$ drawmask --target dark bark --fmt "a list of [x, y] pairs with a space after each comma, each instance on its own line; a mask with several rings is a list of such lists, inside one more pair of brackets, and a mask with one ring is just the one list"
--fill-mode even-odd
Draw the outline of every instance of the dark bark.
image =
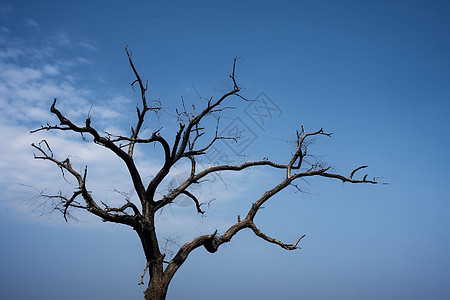
[[162, 277], [155, 277], [157, 276], [153, 277], [148, 286], [144, 292], [144, 299], [147, 300], [164, 300], [166, 299], [169, 283], [169, 281], [165, 280], [164, 281]]

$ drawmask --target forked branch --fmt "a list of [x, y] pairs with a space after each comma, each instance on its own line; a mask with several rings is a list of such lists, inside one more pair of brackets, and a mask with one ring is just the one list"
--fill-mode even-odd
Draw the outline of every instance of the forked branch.
[[[223, 165], [210, 167], [197, 174], [193, 175], [181, 185], [187, 188], [191, 182], [197, 181], [209, 174], [224, 171], [239, 171], [250, 167], [263, 166], [286, 170], [288, 175], [285, 179], [271, 189], [267, 191], [256, 201], [252, 205], [244, 219], [238, 217], [238, 221], [227, 229], [221, 236], [215, 233], [209, 237], [201, 240], [205, 249], [212, 253], [216, 252], [221, 245], [230, 241], [235, 234], [244, 229], [249, 228], [258, 236], [266, 241], [277, 245], [287, 250], [294, 250], [299, 248], [298, 245], [305, 235], [300, 235], [296, 242], [291, 244], [285, 243], [264, 233], [255, 225], [254, 220], [256, 215], [266, 202], [282, 191], [287, 187], [292, 185], [295, 180], [306, 177], [319, 176], [338, 179], [344, 182], [357, 183], [370, 183], [374, 184], [379, 183], [375, 180], [367, 180], [367, 175], [362, 179], [353, 179], [356, 172], [368, 166], [362, 166], [354, 169], [348, 177], [342, 175], [329, 172], [330, 167], [322, 167], [320, 164], [301, 172], [303, 158], [306, 154], [305, 141], [309, 138], [318, 135], [332, 136], [332, 133], [326, 133], [323, 129], [310, 133], [306, 133], [303, 126], [301, 132], [297, 133], [297, 146], [296, 150], [287, 164], [279, 164], [268, 160], [249, 162], [244, 163], [240, 165]], [[189, 254], [184, 252], [193, 250], [189, 247], [182, 247], [179, 251], [179, 256], [186, 256]], [[292, 169], [300, 170], [293, 174]], [[172, 197], [178, 192], [175, 190], [171, 196]], [[200, 240], [196, 240], [196, 245], [199, 241]]]
[[300, 243], [299, 242], [307, 235], [302, 235], [298, 238], [296, 242], [292, 244], [287, 244], [280, 241], [274, 238], [269, 237], [256, 227], [256, 226], [252, 221], [251, 223], [251, 227], [250, 227], [257, 236], [261, 238], [270, 243], [276, 244], [277, 245], [287, 250], [290, 250], [301, 249], [296, 246]]
[[137, 193], [141, 202], [144, 202], [145, 191], [139, 172], [136, 167], [132, 158], [111, 140], [110, 138], [101, 136], [97, 130], [90, 126], [90, 122], [86, 122], [85, 126], [82, 127], [75, 124], [63, 115], [56, 107], [57, 98], [55, 98], [51, 107], [50, 111], [57, 116], [60, 122], [60, 125], [49, 125], [43, 126], [30, 132], [32, 133], [44, 130], [52, 130], [71, 131], [82, 134], [86, 133], [92, 136], [95, 143], [101, 145], [110, 150], [125, 162]]
[[[132, 88], [136, 82], [138, 83], [141, 97], [142, 107], [142, 111], [138, 106], [136, 109], [138, 119], [137, 123], [135, 127], [131, 127], [131, 136], [129, 140], [130, 142], [128, 150], [128, 155], [132, 158], [135, 145], [138, 141], [138, 136], [141, 130], [145, 120], [146, 114], [149, 111], [153, 111], [157, 112], [157, 111], [161, 110], [161, 106], [149, 107], [147, 103], [146, 94], [148, 87], [148, 81], [146, 81], [145, 85], [134, 65], [131, 52], [128, 48], [126, 45], [125, 49], [129, 62], [130, 66], [132, 69], [136, 79], [131, 83]], [[161, 139], [163, 138], [158, 138], [157, 140], [162, 143], [166, 151], [165, 143]]]
[[[65, 208], [59, 209], [62, 213], [66, 221], [69, 207], [77, 208], [86, 210], [100, 217], [104, 220], [122, 224], [133, 225], [135, 221], [134, 216], [119, 214], [119, 211], [123, 213], [126, 208], [131, 207], [135, 213], [135, 216], [140, 216], [139, 211], [135, 205], [130, 202], [121, 207], [116, 209], [107, 207], [103, 209], [97, 204], [86, 187], [87, 167], [84, 168], [83, 175], [76, 171], [72, 166], [69, 158], [66, 158], [63, 162], [55, 158], [47, 142], [44, 140], [37, 145], [33, 143], [32, 147], [36, 149], [40, 154], [38, 155], [34, 155], [35, 159], [46, 160], [50, 161], [59, 167], [64, 172], [65, 171], [72, 175], [76, 179], [78, 187], [70, 198], [63, 196], [61, 193], [57, 195], [52, 196], [41, 194], [42, 197], [47, 198], [59, 199], [60, 203], [55, 204], [55, 208], [61, 206]], [[81, 197], [87, 205], [82, 205], [74, 200], [79, 197]], [[44, 144], [46, 148], [41, 148]]]

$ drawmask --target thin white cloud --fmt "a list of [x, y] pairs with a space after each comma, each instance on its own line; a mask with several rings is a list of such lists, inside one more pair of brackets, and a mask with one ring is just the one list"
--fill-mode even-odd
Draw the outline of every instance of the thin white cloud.
[[67, 31], [65, 30], [60, 30], [55, 34], [54, 38], [58, 45], [61, 46], [69, 46], [69, 47], [73, 45], [73, 43]]
[[5, 34], [10, 34], [11, 32], [11, 30], [5, 27], [0, 27], [0, 33]]
[[30, 18], [25, 18], [24, 21], [26, 26], [32, 27], [34, 28], [38, 28], [39, 26], [38, 22], [37, 22], [34, 20]]
[[90, 42], [86, 41], [83, 41], [79, 43], [79, 47], [80, 46], [88, 50], [94, 51], [97, 50], [97, 47]]
[[82, 57], [77, 57], [76, 60], [77, 63], [89, 65], [93, 64], [87, 59]]
[[[77, 68], [91, 68], [91, 62], [82, 56], [76, 56], [72, 59], [59, 55], [65, 47], [73, 47], [77, 45], [67, 31], [59, 31], [58, 35], [50, 39], [59, 41], [54, 45], [44, 39], [41, 45], [30, 47], [27, 39], [5, 36], [9, 34], [6, 29], [0, 36], [0, 112], [0, 129], [3, 135], [4, 144], [0, 153], [0, 173], [9, 175], [0, 177], [0, 186], [4, 196], [0, 206], [0, 210], [10, 212], [22, 219], [32, 218], [49, 209], [38, 202], [31, 206], [22, 201], [37, 195], [37, 190], [20, 185], [25, 184], [50, 193], [57, 193], [61, 191], [70, 195], [76, 187], [74, 180], [67, 175], [68, 184], [62, 177], [60, 170], [54, 165], [46, 161], [33, 160], [33, 150], [30, 143], [39, 143], [43, 138], [48, 141], [56, 157], [62, 160], [69, 156], [73, 166], [81, 171], [88, 165], [88, 187], [98, 201], [118, 206], [124, 203], [124, 196], [116, 191], [127, 192], [132, 191], [132, 185], [123, 162], [109, 151], [93, 143], [82, 141], [79, 135], [66, 132], [40, 132], [30, 136], [29, 131], [49, 122], [54, 125], [58, 121], [49, 111], [52, 100], [58, 97], [58, 107], [74, 122], [82, 124], [89, 115], [92, 119], [92, 125], [109, 133], [125, 135], [129, 132], [129, 126], [135, 122], [134, 99], [121, 95], [114, 95], [102, 103], [91, 103], [95, 98], [95, 89], [82, 84], [92, 82], [73, 70]], [[189, 237], [203, 233], [210, 233], [216, 229], [223, 230], [235, 219], [223, 219], [220, 214], [215, 218], [201, 217], [193, 205], [178, 205], [174, 203], [171, 208], [167, 207], [159, 217], [158, 223], [161, 234], [168, 235], [175, 232]], [[242, 182], [253, 183], [249, 172], [223, 174], [210, 184], [206, 183], [194, 190], [202, 203], [216, 198], [219, 204], [241, 198], [246, 188]], [[135, 159], [144, 181], [148, 183], [162, 165], [163, 154], [157, 147], [137, 147], [135, 151]], [[175, 167], [159, 192], [164, 193], [173, 179], [184, 174], [190, 168], [188, 162]], [[80, 221], [77, 226], [102, 224], [102, 222], [83, 212], [74, 214]], [[87, 41], [80, 47], [94, 50]], [[57, 214], [51, 221], [59, 220], [62, 224], [62, 217]], [[130, 199], [139, 204], [135, 196]], [[230, 185], [225, 186], [222, 179]], [[149, 135], [152, 130], [146, 129]], [[213, 202], [211, 213], [215, 207]], [[221, 193], [214, 193], [218, 189]]]
[[13, 8], [11, 5], [1, 5], [0, 8], [0, 16], [3, 18], [9, 18], [11, 15], [14, 9]]
[[42, 70], [44, 74], [52, 76], [60, 74], [60, 72], [57, 66], [49, 65], [44, 65], [42, 69]]
[[43, 73], [39, 69], [27, 67], [19, 68], [13, 64], [5, 64], [3, 62], [1, 67], [3, 71], [0, 74], [0, 79], [11, 86], [19, 86], [38, 79], [41, 79]]
[[[0, 176], [0, 184], [3, 194], [0, 209], [24, 216], [35, 214], [30, 207], [24, 207], [22, 200], [29, 198], [21, 184], [28, 185], [41, 189], [50, 189], [54, 194], [60, 190], [70, 193], [74, 187], [64, 181], [58, 168], [50, 163], [33, 159], [32, 142], [37, 143], [43, 139], [47, 139], [55, 153], [63, 161], [68, 155], [81, 170], [87, 163], [89, 166], [89, 176], [93, 178], [91, 185], [104, 193], [97, 193], [101, 200], [107, 199], [107, 194], [117, 188], [127, 188], [125, 182], [130, 185], [125, 173], [117, 171], [123, 168], [123, 164], [95, 144], [83, 142], [80, 137], [69, 134], [45, 132], [30, 135], [29, 131], [47, 122], [56, 123], [56, 119], [49, 111], [49, 107], [54, 97], [64, 99], [58, 103], [62, 111], [66, 111], [68, 116], [84, 122], [91, 105], [92, 92], [80, 84], [81, 80], [79, 73], [73, 72], [72, 68], [78, 66], [63, 63], [68, 59], [58, 55], [65, 46], [77, 47], [67, 32], [62, 32], [56, 37], [59, 41], [59, 46], [52, 46], [53, 37], [42, 36], [41, 44], [36, 45], [31, 41], [21, 37], [9, 36], [10, 30], [4, 26], [0, 33], [0, 103], [0, 129], [4, 142], [0, 156], [0, 172], [9, 176]], [[101, 121], [105, 120], [118, 119], [119, 115], [110, 108], [96, 107], [96, 118]], [[26, 25], [35, 27], [39, 24], [28, 18]], [[75, 61], [88, 63], [88, 59], [82, 58]], [[8, 13], [8, 9], [1, 7], [0, 13]], [[67, 80], [65, 73], [71, 74], [73, 80]], [[105, 178], [105, 174], [109, 175], [104, 182], [95, 178]]]

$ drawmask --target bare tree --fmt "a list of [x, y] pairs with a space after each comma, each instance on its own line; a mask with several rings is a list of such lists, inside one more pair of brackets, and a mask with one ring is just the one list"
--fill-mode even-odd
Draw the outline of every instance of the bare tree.
[[[287, 250], [295, 250], [305, 235], [301, 235], [294, 243], [286, 243], [267, 235], [258, 228], [254, 221], [256, 215], [266, 202], [289, 186], [299, 187], [294, 182], [301, 178], [314, 177], [324, 177], [351, 183], [364, 183], [377, 184], [376, 178], [369, 180], [366, 175], [359, 179], [354, 178], [355, 173], [368, 166], [357, 167], [347, 176], [331, 172], [329, 167], [318, 164], [305, 165], [308, 141], [317, 136], [332, 136], [322, 129], [313, 132], [307, 132], [302, 125], [296, 136], [296, 148], [288, 161], [279, 163], [267, 159], [230, 164], [218, 164], [201, 167], [198, 162], [200, 157], [204, 156], [220, 139], [236, 139], [240, 137], [219, 135], [217, 128], [212, 128], [209, 138], [203, 123], [207, 116], [221, 114], [225, 108], [224, 104], [230, 97], [234, 96], [243, 101], [249, 101], [240, 94], [241, 89], [235, 77], [236, 59], [234, 61], [230, 78], [232, 87], [217, 99], [209, 98], [201, 110], [187, 110], [183, 104], [183, 110], [175, 112], [179, 118], [179, 126], [172, 143], [162, 136], [159, 129], [145, 137], [141, 135], [144, 124], [151, 112], [160, 110], [161, 106], [150, 107], [147, 98], [147, 84], [138, 73], [132, 60], [131, 52], [126, 47], [126, 53], [135, 78], [131, 85], [138, 86], [140, 94], [140, 105], [136, 108], [137, 120], [136, 124], [127, 136], [106, 133], [91, 126], [91, 120], [89, 116], [82, 125], [74, 123], [57, 108], [55, 98], [50, 110], [59, 120], [59, 125], [46, 125], [30, 132], [49, 130], [66, 131], [78, 133], [84, 138], [89, 135], [95, 143], [110, 150], [124, 162], [139, 202], [135, 204], [127, 198], [121, 207], [111, 207], [104, 203], [93, 198], [92, 194], [87, 187], [87, 166], [81, 173], [72, 167], [70, 159], [61, 160], [56, 157], [45, 139], [31, 146], [36, 150], [35, 159], [50, 161], [56, 165], [66, 174], [70, 174], [76, 181], [77, 185], [70, 197], [60, 193], [53, 195], [39, 195], [53, 200], [54, 208], [61, 211], [66, 221], [71, 209], [84, 210], [108, 222], [123, 224], [132, 227], [139, 236], [146, 259], [146, 266], [142, 275], [142, 280], [148, 269], [150, 279], [144, 294], [146, 299], [165, 299], [169, 284], [174, 275], [183, 264], [193, 250], [203, 246], [210, 253], [216, 252], [222, 244], [229, 242], [240, 230], [249, 229], [256, 235], [266, 241], [277, 245]], [[203, 214], [202, 203], [192, 190], [194, 186], [199, 185], [208, 176], [225, 172], [238, 172], [253, 167], [271, 168], [284, 172], [283, 180], [270, 187], [257, 199], [251, 205], [246, 215], [242, 217], [237, 216], [237, 222], [222, 233], [214, 232], [196, 237], [180, 247], [171, 260], [166, 260], [164, 252], [158, 240], [155, 225], [155, 214], [181, 196], [187, 197], [195, 203], [196, 213]], [[135, 147], [144, 144], [156, 144], [163, 148], [164, 156], [164, 163], [148, 184], [144, 185], [143, 179], [136, 166], [133, 155]], [[161, 196], [156, 191], [173, 167], [182, 160], [189, 162], [191, 171], [185, 180]]]

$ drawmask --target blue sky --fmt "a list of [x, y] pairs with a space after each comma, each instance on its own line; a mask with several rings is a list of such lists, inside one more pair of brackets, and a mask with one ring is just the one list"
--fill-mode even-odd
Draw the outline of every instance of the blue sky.
[[[217, 96], [224, 90], [234, 56], [240, 56], [237, 67], [237, 78], [249, 99], [264, 92], [281, 111], [260, 127], [245, 112], [246, 104], [234, 99], [235, 110], [227, 112], [222, 123], [225, 128], [237, 118], [249, 127], [256, 137], [246, 150], [250, 159], [265, 157], [284, 162], [294, 148], [295, 131], [303, 124], [309, 132], [322, 128], [335, 133], [332, 138], [319, 138], [311, 148], [322, 161], [331, 165], [336, 172], [347, 174], [358, 165], [369, 164], [369, 175], [380, 176], [390, 185], [345, 185], [340, 182], [316, 179], [300, 183], [304, 193], [287, 190], [267, 204], [255, 221], [265, 232], [287, 242], [294, 242], [300, 234], [307, 234], [299, 250], [290, 252], [263, 242], [249, 232], [241, 232], [213, 256], [202, 249], [194, 251], [172, 281], [168, 299], [386, 299], [448, 299], [450, 295], [450, 194], [448, 190], [450, 141], [448, 119], [450, 91], [450, 3], [446, 1], [277, 1], [111, 1], [0, 1], [0, 124], [3, 140], [0, 163], [0, 187], [3, 195], [0, 202], [0, 299], [107, 299], [142, 298], [143, 287], [137, 285], [145, 262], [137, 236], [130, 229], [100, 221], [80, 214], [78, 222], [65, 223], [59, 214], [42, 214], [45, 208], [29, 200], [36, 192], [27, 185], [51, 191], [68, 188], [56, 167], [34, 160], [30, 144], [46, 137], [60, 157], [71, 155], [80, 168], [89, 165], [90, 188], [101, 201], [121, 201], [115, 190], [130, 191], [130, 185], [119, 161], [108, 153], [69, 134], [28, 134], [29, 130], [56, 120], [47, 112], [53, 98], [58, 97], [60, 108], [75, 120], [84, 121], [92, 104], [93, 123], [101, 129], [124, 133], [134, 121], [134, 107], [138, 99], [128, 84], [134, 80], [123, 47], [129, 44], [137, 68], [149, 81], [150, 98], [160, 100], [170, 110], [180, 106], [180, 96], [190, 103], [201, 105], [200, 97]], [[283, 174], [263, 170], [223, 176], [228, 186], [216, 182], [215, 189], [200, 189], [204, 201], [216, 197], [204, 219], [196, 214], [194, 209], [181, 204], [162, 214], [159, 220], [161, 242], [168, 238], [182, 242], [195, 235], [223, 229], [246, 211], [258, 196], [282, 178]], [[142, 173], [149, 177], [161, 161], [159, 150], [144, 149], [136, 154]], [[163, 133], [170, 137], [177, 123], [166, 115], [159, 120], [164, 124]], [[173, 176], [175, 180], [184, 173], [181, 165]], [[147, 127], [159, 128], [155, 119]]]

